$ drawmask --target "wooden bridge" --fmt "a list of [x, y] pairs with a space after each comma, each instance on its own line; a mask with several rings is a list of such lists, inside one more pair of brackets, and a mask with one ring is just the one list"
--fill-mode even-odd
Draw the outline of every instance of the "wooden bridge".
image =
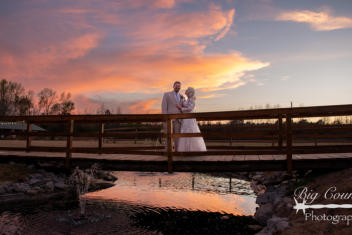
[[[322, 125], [317, 128], [301, 128], [293, 122], [293, 119], [308, 118], [317, 118], [352, 115], [352, 105], [338, 105], [334, 106], [322, 106], [236, 111], [198, 113], [176, 114], [105, 115], [31, 116], [0, 116], [0, 122], [24, 122], [27, 129], [23, 132], [15, 132], [17, 138], [26, 142], [24, 147], [6, 145], [9, 141], [5, 141], [5, 146], [0, 146], [0, 161], [33, 162], [53, 162], [58, 165], [63, 164], [68, 170], [76, 165], [87, 165], [99, 162], [103, 169], [118, 170], [155, 171], [192, 171], [205, 172], [214, 171], [218, 172], [235, 171], [274, 170], [286, 170], [290, 172], [297, 169], [321, 169], [346, 168], [352, 166], [352, 147], [351, 143], [352, 131], [352, 125]], [[269, 129], [261, 130], [256, 130], [249, 127], [240, 131], [229, 125], [226, 131], [204, 131], [200, 133], [172, 133], [172, 119], [195, 118], [200, 121], [267, 120], [271, 120], [272, 124]], [[249, 146], [231, 145], [219, 145], [207, 146], [208, 152], [173, 152], [172, 139], [183, 137], [198, 137], [228, 139], [234, 143], [240, 139], [255, 140], [271, 140], [272, 145], [253, 145]], [[104, 127], [107, 123], [137, 123], [166, 124], [166, 134], [159, 131], [129, 132], [107, 132]], [[167, 146], [123, 146], [113, 147], [105, 146], [104, 139], [109, 138], [122, 139], [135, 137], [167, 139]], [[32, 140], [47, 137], [65, 138], [65, 147], [34, 146]], [[65, 130], [53, 132], [32, 132], [32, 124], [41, 124], [48, 123], [64, 124]], [[96, 147], [88, 146], [73, 147], [73, 138], [98, 138], [98, 143]], [[79, 132], [76, 126], [85, 124], [94, 124], [99, 126], [98, 131], [90, 132]], [[294, 141], [300, 138], [304, 138], [314, 144], [300, 144]], [[330, 142], [317, 144], [317, 139], [328, 138]]]

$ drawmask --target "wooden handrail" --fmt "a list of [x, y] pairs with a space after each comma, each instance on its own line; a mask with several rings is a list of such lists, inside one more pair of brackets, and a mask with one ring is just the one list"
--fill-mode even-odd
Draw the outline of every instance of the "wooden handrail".
[[[293, 137], [306, 136], [310, 137], [323, 138], [329, 136], [352, 137], [347, 131], [352, 131], [352, 126], [327, 128], [322, 131], [315, 128], [306, 128], [299, 130], [293, 130], [293, 118], [339, 116], [352, 115], [352, 105], [347, 105], [317, 106], [307, 107], [252, 110], [173, 114], [129, 114], [107, 115], [68, 115], [64, 116], [60, 115], [36, 116], [1, 116], [0, 121], [14, 122], [17, 121], [23, 121], [27, 123], [27, 128], [25, 132], [17, 134], [26, 136], [26, 148], [4, 147], [0, 147], [2, 150], [62, 152], [66, 152], [65, 166], [70, 169], [72, 153], [113, 153], [134, 154], [165, 155], [167, 158], [169, 172], [173, 172], [173, 156], [184, 156], [242, 154], [286, 154], [287, 168], [288, 172], [291, 172], [294, 166], [292, 164], [292, 154], [300, 153], [329, 152], [342, 152], [351, 150], [352, 146], [323, 146], [306, 148], [292, 145]], [[239, 150], [234, 146], [225, 150], [221, 150], [204, 152], [191, 152], [183, 153], [175, 152], [173, 148], [173, 139], [184, 137], [202, 137], [231, 138], [231, 144], [233, 139], [248, 138], [262, 138], [266, 139], [277, 140], [278, 146], [269, 148], [265, 147], [261, 148], [257, 147]], [[172, 119], [196, 118], [199, 121], [234, 120], [267, 119], [277, 119], [278, 126], [269, 130], [261, 129], [247, 131], [243, 131], [243, 129], [231, 127], [228, 131], [220, 132], [186, 133], [172, 133]], [[103, 147], [103, 137], [116, 137], [120, 138], [133, 137], [161, 137], [166, 138], [166, 149], [160, 152], [160, 147], [123, 147], [117, 148]], [[110, 132], [105, 132], [104, 123], [144, 123], [142, 122], [166, 123], [166, 133], [162, 133], [154, 131], [139, 131], [134, 133]], [[66, 147], [46, 147], [32, 146], [31, 141], [33, 136], [63, 136], [67, 138]], [[54, 133], [50, 132], [33, 132], [31, 127], [33, 123], [67, 123], [67, 131]], [[72, 143], [73, 137], [98, 137], [98, 148], [73, 148]], [[77, 123], [99, 123], [99, 128], [98, 132], [83, 133], [74, 133], [74, 125]], [[286, 140], [286, 146], [282, 145], [285, 138]], [[124, 127], [119, 130], [132, 128], [128, 127]], [[286, 122], [284, 125], [283, 120], [284, 118]]]
[[199, 121], [212, 120], [239, 120], [262, 119], [277, 119], [279, 115], [285, 115], [290, 112], [292, 118], [315, 117], [341, 116], [352, 115], [352, 105], [347, 105], [316, 106], [305, 107], [289, 108], [266, 109], [233, 111], [215, 112], [186, 113], [180, 114], [133, 114], [99, 115], [68, 115], [24, 116], [0, 116], [0, 121], [30, 121], [33, 123], [44, 122], [66, 122], [69, 120], [73, 120], [76, 122], [107, 122], [111, 123], [116, 122], [124, 123], [143, 122], [162, 122], [167, 120], [168, 118], [172, 119], [181, 118], [179, 119], [188, 118], [195, 118]]

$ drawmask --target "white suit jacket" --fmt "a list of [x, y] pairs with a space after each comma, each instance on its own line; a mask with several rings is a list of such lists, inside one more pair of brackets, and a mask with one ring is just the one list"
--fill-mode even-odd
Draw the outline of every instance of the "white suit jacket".
[[174, 91], [170, 91], [172, 92], [168, 92], [164, 93], [161, 107], [162, 109], [162, 113], [165, 114], [173, 114], [182, 112], [175, 106], [178, 104], [178, 103], [176, 99]]

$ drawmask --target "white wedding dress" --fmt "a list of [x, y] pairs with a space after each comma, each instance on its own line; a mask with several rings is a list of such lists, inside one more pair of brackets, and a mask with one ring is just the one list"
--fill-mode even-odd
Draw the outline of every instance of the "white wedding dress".
[[[181, 137], [180, 139], [179, 137], [178, 145], [176, 150], [179, 152], [200, 151], [206, 151], [206, 146], [203, 138], [201, 137]], [[200, 130], [197, 123], [196, 119], [182, 119], [180, 133], [200, 133]], [[188, 113], [193, 112], [193, 111], [195, 107], [195, 103], [194, 99], [187, 99], [189, 100], [184, 100], [181, 105], [182, 105], [182, 112], [184, 113]]]

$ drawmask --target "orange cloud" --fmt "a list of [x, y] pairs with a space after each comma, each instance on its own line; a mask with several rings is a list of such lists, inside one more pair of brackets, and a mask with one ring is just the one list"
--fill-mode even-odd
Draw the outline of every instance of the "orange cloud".
[[[58, 69], [62, 63], [63, 64], [70, 62], [71, 60], [78, 59], [86, 55], [91, 50], [96, 47], [101, 36], [97, 34], [87, 34], [75, 38], [71, 38], [62, 42], [44, 46], [44, 47], [35, 49], [30, 52], [18, 55], [10, 54], [5, 54], [0, 55], [0, 68], [4, 68], [4, 76], [8, 78], [24, 77], [28, 79], [42, 77], [48, 79], [43, 85], [47, 82], [51, 83], [50, 79], [59, 79], [62, 83], [62, 79], [68, 79], [62, 76], [67, 76], [66, 71], [61, 71]], [[30, 84], [32, 89], [41, 84]]]
[[198, 98], [203, 99], [214, 98], [215, 96], [215, 94], [211, 94], [209, 95], [197, 96]]
[[155, 103], [156, 105], [159, 101], [160, 103], [160, 99], [150, 99], [148, 100], [144, 100], [137, 103], [129, 106], [128, 109], [128, 113], [136, 114], [155, 113], [160, 113], [160, 106], [159, 108], [155, 108]]
[[134, 101], [130, 102], [124, 101], [120, 101], [117, 99], [109, 99], [102, 97], [97, 96], [93, 98], [83, 95], [75, 95], [73, 98], [74, 103], [76, 104], [76, 108], [74, 111], [75, 114], [89, 113], [92, 114], [107, 110], [108, 109], [112, 114], [123, 113], [125, 114], [128, 113], [132, 114], [159, 113], [161, 112], [160, 104], [161, 98], [151, 98], [153, 99], [148, 98], [144, 100]]
[[[92, 63], [85, 63], [65, 66], [62, 70], [66, 71], [71, 79], [67, 79], [66, 83], [61, 83], [58, 75], [50, 75], [58, 78], [51, 82], [59, 89], [67, 90], [73, 93], [82, 93], [91, 91], [98, 92], [107, 91], [133, 93], [131, 92], [148, 93], [159, 93], [163, 91], [171, 89], [173, 81], [181, 80], [183, 87], [192, 86], [203, 91], [210, 91], [226, 89], [232, 89], [246, 84], [247, 80], [242, 80], [243, 74], [247, 71], [253, 71], [267, 66], [270, 64], [248, 59], [237, 53], [227, 55], [187, 56], [176, 56], [161, 54], [155, 56], [156, 58], [137, 54], [131, 55], [115, 55], [107, 61], [99, 61]], [[77, 71], [76, 66], [85, 68]]]
[[345, 28], [352, 28], [352, 18], [346, 17], [340, 17], [332, 16], [329, 10], [317, 12], [305, 10], [306, 11], [292, 11], [284, 12], [279, 14], [276, 19], [280, 21], [291, 21], [307, 23], [316, 31], [327, 31]]
[[232, 9], [232, 10], [228, 12], [227, 16], [227, 20], [226, 25], [223, 29], [223, 30], [215, 39], [215, 41], [217, 41], [224, 37], [229, 31], [231, 27], [232, 23], [234, 19], [235, 13], [235, 9]]
[[[246, 72], [261, 69], [270, 63], [248, 58], [238, 52], [211, 54], [205, 52], [206, 48], [214, 42], [223, 39], [232, 28], [236, 9], [224, 10], [213, 3], [204, 9], [184, 11], [178, 7], [180, 1], [166, 0], [115, 2], [103, 0], [99, 3], [89, 0], [64, 2], [58, 6], [31, 6], [32, 2], [27, 4], [25, 10], [15, 11], [8, 15], [0, 17], [0, 24], [4, 38], [0, 38], [0, 69], [2, 77], [22, 83], [26, 88], [38, 91], [45, 87], [53, 88], [59, 92], [66, 91], [76, 96], [108, 92], [151, 94], [158, 98], [163, 91], [171, 89], [174, 80], [182, 81], [183, 87], [192, 86], [201, 91], [209, 91], [236, 88], [249, 82], [243, 77]], [[121, 105], [125, 112], [154, 112], [158, 110], [155, 106], [158, 101], [154, 99], [136, 103], [136, 98], [126, 103], [111, 103], [112, 108]], [[98, 108], [101, 103], [94, 100], [77, 99], [84, 106]], [[142, 8], [147, 3], [153, 7]], [[2, 22], [13, 22], [8, 25]]]

